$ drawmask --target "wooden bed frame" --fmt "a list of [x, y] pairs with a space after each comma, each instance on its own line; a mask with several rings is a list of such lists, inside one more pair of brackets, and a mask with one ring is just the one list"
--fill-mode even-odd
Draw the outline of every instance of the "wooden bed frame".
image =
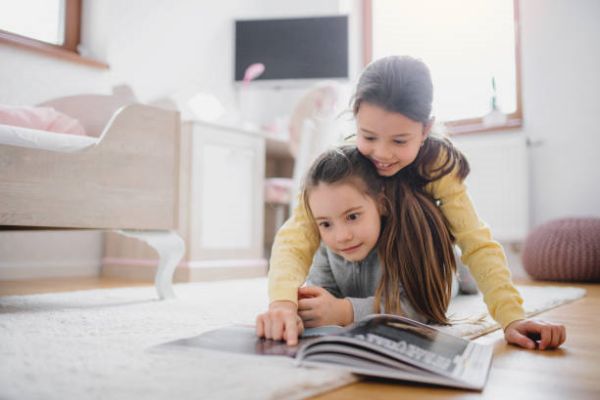
[[62, 152], [0, 144], [0, 229], [98, 229], [115, 230], [122, 234], [145, 241], [158, 251], [160, 259], [155, 281], [160, 298], [173, 297], [171, 283], [174, 270], [186, 248], [175, 230], [178, 224], [178, 200], [180, 118], [178, 112], [132, 103], [133, 97], [121, 89], [111, 96], [91, 95], [72, 96], [43, 103], [78, 119], [88, 131], [102, 131], [97, 144], [76, 152]]

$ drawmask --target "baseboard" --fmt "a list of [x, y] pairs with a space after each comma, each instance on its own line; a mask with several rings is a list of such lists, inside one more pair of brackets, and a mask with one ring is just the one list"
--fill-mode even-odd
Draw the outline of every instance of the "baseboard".
[[[173, 282], [211, 281], [216, 280], [239, 279], [265, 276], [267, 272], [267, 268], [268, 262], [264, 259], [242, 259], [238, 260], [210, 260], [183, 262], [179, 264], [175, 270]], [[158, 260], [120, 258], [103, 258], [102, 263], [101, 276], [115, 278], [146, 281], [152, 282], [155, 276]]]
[[12, 262], [0, 263], [0, 280], [24, 280], [48, 278], [87, 277], [97, 277], [100, 272], [100, 266], [96, 260], [87, 260], [57, 261], [49, 260], [44, 262]]

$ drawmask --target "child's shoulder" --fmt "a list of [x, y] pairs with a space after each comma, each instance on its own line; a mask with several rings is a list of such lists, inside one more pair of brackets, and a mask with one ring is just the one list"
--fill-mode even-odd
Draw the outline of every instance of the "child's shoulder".
[[420, 173], [430, 182], [446, 178], [462, 182], [469, 172], [470, 168], [467, 160], [463, 153], [447, 138], [443, 137], [431, 136], [427, 139], [427, 144], [424, 146], [419, 167]]

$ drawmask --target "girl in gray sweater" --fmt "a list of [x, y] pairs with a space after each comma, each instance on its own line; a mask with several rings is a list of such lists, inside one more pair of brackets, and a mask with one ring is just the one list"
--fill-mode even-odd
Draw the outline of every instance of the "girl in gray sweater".
[[[433, 200], [409, 187], [403, 187], [400, 194], [408, 216], [416, 212], [420, 218], [425, 217], [429, 223], [427, 227], [420, 227], [408, 236], [413, 243], [405, 243], [401, 246], [389, 240], [398, 241], [398, 229], [412, 229], [411, 219], [389, 214], [396, 208], [389, 205], [386, 179], [377, 174], [372, 164], [352, 146], [343, 146], [326, 152], [314, 162], [305, 179], [303, 201], [321, 236], [321, 245], [313, 260], [306, 286], [299, 289], [298, 312], [305, 328], [327, 325], [346, 325], [377, 311], [398, 314], [423, 322], [447, 323], [444, 314], [450, 299], [452, 290], [457, 291], [457, 285], [452, 283], [456, 268], [451, 236], [441, 214]], [[410, 273], [423, 284], [422, 297], [416, 299], [413, 293], [407, 293], [403, 287], [403, 273]], [[403, 264], [395, 262], [401, 255], [410, 265]], [[403, 255], [401, 250], [408, 248], [411, 254]], [[406, 226], [396, 226], [401, 219]]]

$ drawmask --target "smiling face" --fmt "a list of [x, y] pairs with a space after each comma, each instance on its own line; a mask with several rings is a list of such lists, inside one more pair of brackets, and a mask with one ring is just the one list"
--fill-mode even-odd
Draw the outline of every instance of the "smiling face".
[[362, 102], [356, 116], [358, 132], [357, 137], [357, 149], [372, 162], [381, 176], [392, 176], [413, 162], [417, 156], [420, 148], [430, 131], [431, 124], [424, 125], [423, 123], [412, 120], [399, 113], [388, 111], [381, 107], [366, 102]]
[[369, 196], [361, 191], [354, 185], [350, 183], [340, 183], [332, 184], [320, 183], [308, 193], [308, 203], [313, 217], [318, 227], [322, 241], [335, 253], [350, 261], [356, 262], [365, 259], [370, 252], [376, 245], [380, 234], [381, 224], [381, 216], [376, 202]]

